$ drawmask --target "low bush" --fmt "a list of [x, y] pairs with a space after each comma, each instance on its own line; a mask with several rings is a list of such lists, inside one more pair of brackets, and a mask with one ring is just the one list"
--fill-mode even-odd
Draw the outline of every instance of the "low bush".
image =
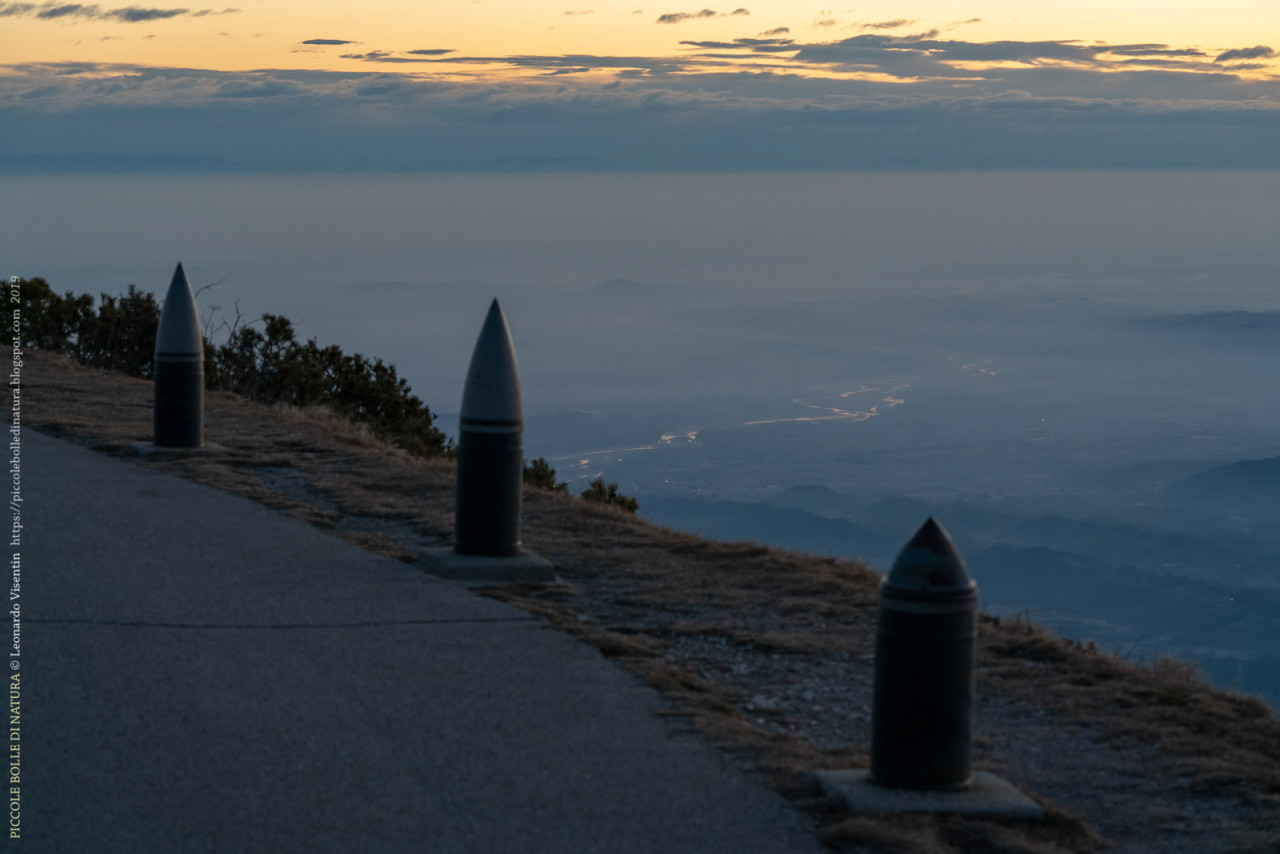
[[584, 500], [616, 506], [630, 513], [636, 513], [638, 509], [638, 501], [633, 498], [620, 494], [616, 483], [605, 484], [602, 479], [598, 478], [591, 483], [589, 487], [580, 494]]
[[545, 458], [540, 457], [530, 462], [525, 466], [523, 474], [523, 482], [527, 484], [551, 491], [568, 493], [568, 483], [556, 481], [556, 472], [549, 464]]
[[[392, 365], [357, 354], [347, 354], [336, 346], [320, 347], [314, 339], [299, 343], [289, 318], [266, 314], [258, 321], [229, 325], [225, 342], [216, 346], [205, 336], [205, 378], [208, 389], [231, 391], [254, 401], [298, 405], [323, 405], [351, 421], [369, 426], [377, 435], [411, 452], [424, 457], [453, 454], [453, 441], [433, 425], [436, 417], [411, 390]], [[161, 308], [154, 295], [131, 285], [122, 296], [56, 293], [45, 279], [19, 279], [22, 342], [25, 347], [61, 352], [91, 366], [148, 379], [153, 375], [155, 342]]]

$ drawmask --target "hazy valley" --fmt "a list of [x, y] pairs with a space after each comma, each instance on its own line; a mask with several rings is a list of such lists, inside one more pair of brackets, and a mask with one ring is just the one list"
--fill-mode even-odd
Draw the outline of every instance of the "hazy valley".
[[[273, 311], [295, 319], [302, 334], [392, 361], [452, 434], [470, 349], [489, 298], [501, 298], [520, 354], [528, 456], [544, 456], [576, 489], [600, 475], [639, 499], [642, 516], [716, 538], [758, 540], [803, 551], [863, 557], [883, 569], [924, 516], [935, 515], [955, 537], [991, 611], [1029, 614], [1063, 632], [1141, 657], [1173, 652], [1199, 661], [1217, 682], [1280, 698], [1280, 477], [1280, 396], [1275, 395], [1280, 261], [1261, 216], [1278, 176], [1073, 174], [1028, 175], [665, 176], [261, 179], [106, 179], [62, 185], [47, 179], [17, 197], [33, 217], [12, 223], [27, 244], [17, 274], [46, 276], [59, 289], [118, 292], [129, 281], [158, 290], [173, 260], [184, 259], [196, 286], [221, 281], [198, 298], [212, 325]], [[60, 255], [38, 223], [43, 209], [65, 211], [76, 251]], [[104, 212], [122, 206], [135, 229], [102, 231]], [[58, 207], [74, 185], [80, 205]]]

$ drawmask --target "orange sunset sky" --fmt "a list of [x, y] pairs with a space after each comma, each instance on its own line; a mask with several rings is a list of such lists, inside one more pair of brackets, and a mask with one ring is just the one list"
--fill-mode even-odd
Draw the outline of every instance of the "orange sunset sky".
[[[900, 37], [936, 32], [937, 38], [979, 42], [1063, 42], [1079, 45], [1161, 45], [1166, 49], [1192, 51], [1179, 57], [1213, 60], [1224, 52], [1256, 47], [1280, 36], [1280, 5], [1259, 0], [1232, 0], [1211, 4], [1181, 0], [1088, 0], [1034, 3], [982, 0], [967, 4], [923, 0], [909, 4], [881, 2], [857, 6], [768, 1], [733, 7], [661, 6], [612, 2], [563, 3], [544, 0], [447, 0], [429, 3], [378, 0], [356, 3], [305, 0], [245, 0], [234, 6], [197, 7], [46, 3], [0, 3], [0, 49], [7, 64], [62, 62], [124, 63], [233, 71], [264, 68], [346, 70], [360, 67], [370, 54], [403, 59], [429, 59], [415, 50], [451, 51], [446, 58], [545, 55], [680, 57], [710, 51], [683, 42], [732, 42], [736, 39], [786, 38], [795, 43], [829, 43], [866, 33]], [[1275, 56], [1250, 56], [1244, 74], [1276, 74]], [[774, 56], [725, 59], [729, 62], [763, 64]], [[415, 73], [457, 72], [432, 66]], [[1040, 58], [1040, 62], [1070, 62], [1066, 59]], [[306, 44], [320, 40], [346, 44]]]
[[1262, 0], [1226, 0], [1212, 4], [1175, 0], [914, 2], [832, 6], [771, 0], [713, 7], [609, 2], [553, 3], [542, 0], [371, 0], [358, 4], [296, 0], [246, 0], [234, 6], [160, 6], [0, 1], [0, 119], [24, 132], [0, 141], [0, 157], [97, 151], [122, 156], [193, 155], [257, 161], [357, 159], [385, 165], [501, 158], [575, 158], [596, 168], [842, 168], [955, 165], [1276, 165], [1275, 135], [1280, 121], [1280, 5]]

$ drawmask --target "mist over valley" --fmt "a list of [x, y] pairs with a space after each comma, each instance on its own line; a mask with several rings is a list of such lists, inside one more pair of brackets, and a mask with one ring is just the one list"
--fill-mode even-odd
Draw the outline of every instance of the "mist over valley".
[[1138, 657], [1174, 654], [1199, 663], [1215, 682], [1280, 700], [1280, 396], [1274, 392], [1280, 352], [1280, 260], [1269, 216], [1280, 175], [1269, 173], [1062, 173], [647, 176], [493, 176], [15, 179], [5, 219], [7, 274], [46, 277], [57, 290], [120, 293], [130, 281], [159, 292], [174, 261], [183, 260], [196, 287], [220, 281], [198, 298], [211, 324], [274, 313], [293, 318], [301, 335], [391, 361], [453, 436], [470, 347], [491, 297], [502, 300], [520, 360], [527, 457], [545, 457], [576, 493], [598, 476], [638, 499], [642, 517], [706, 536], [865, 559], [883, 570], [924, 517], [935, 516], [956, 539], [991, 613], [1028, 615], [1060, 632]]

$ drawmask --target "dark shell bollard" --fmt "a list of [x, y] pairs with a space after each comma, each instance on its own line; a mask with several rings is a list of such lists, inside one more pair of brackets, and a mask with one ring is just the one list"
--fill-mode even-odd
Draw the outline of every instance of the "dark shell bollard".
[[154, 368], [153, 442], [158, 447], [181, 448], [200, 448], [203, 441], [204, 374], [203, 369], [204, 349], [196, 303], [183, 266], [178, 263], [165, 299], [157, 331]]
[[466, 379], [461, 410], [457, 456], [457, 493], [454, 551], [460, 554], [508, 557], [520, 554], [520, 529], [523, 474], [522, 400], [513, 343], [502, 311], [496, 299], [492, 303], [474, 349]]
[[903, 549], [880, 587], [875, 662], [870, 781], [880, 786], [920, 789], [956, 789], [968, 786], [971, 776], [971, 740], [974, 691], [977, 589], [946, 531], [930, 517]]

